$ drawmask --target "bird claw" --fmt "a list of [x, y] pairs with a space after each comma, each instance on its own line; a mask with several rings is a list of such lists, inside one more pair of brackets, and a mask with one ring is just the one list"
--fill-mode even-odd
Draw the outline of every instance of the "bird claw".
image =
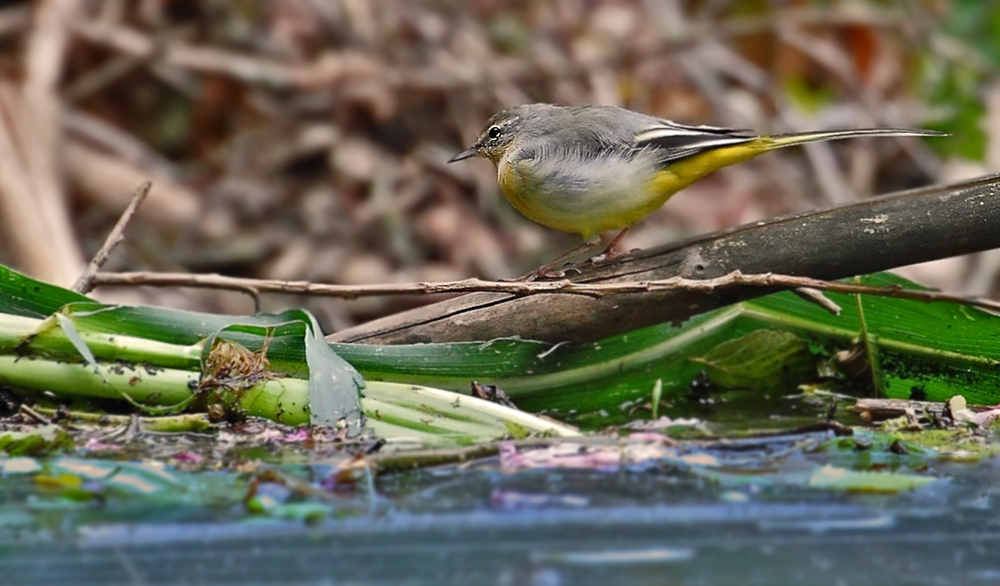
[[611, 250], [607, 250], [599, 254], [592, 257], [587, 261], [594, 265], [598, 266], [618, 257], [625, 255], [625, 252]]

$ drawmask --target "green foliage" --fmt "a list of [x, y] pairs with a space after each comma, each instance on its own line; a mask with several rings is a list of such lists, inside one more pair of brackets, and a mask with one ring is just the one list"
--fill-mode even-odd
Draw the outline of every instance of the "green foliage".
[[25, 456], [40, 456], [59, 452], [73, 447], [73, 440], [66, 431], [54, 425], [47, 425], [28, 432], [18, 432], [10, 431], [0, 434], [0, 451], [10, 457]]
[[939, 71], [932, 71], [936, 66], [929, 62], [924, 64], [927, 98], [930, 103], [940, 107], [945, 114], [943, 118], [933, 120], [926, 124], [927, 129], [942, 131], [950, 134], [925, 143], [942, 155], [950, 155], [976, 161], [984, 159], [987, 138], [982, 126], [982, 119], [986, 111], [980, 96], [984, 79], [979, 72], [961, 64], [948, 65]]
[[0, 302], [0, 313], [25, 317], [42, 318], [47, 317], [65, 305], [76, 302], [89, 302], [89, 298], [66, 289], [49, 285], [26, 277], [5, 267], [0, 267]]
[[810, 113], [814, 113], [829, 105], [835, 101], [837, 97], [830, 87], [822, 85], [811, 85], [804, 79], [800, 77], [795, 77], [789, 79], [785, 84], [784, 90], [791, 100], [799, 107], [806, 112]]
[[943, 154], [952, 155], [974, 160], [982, 160], [985, 153], [986, 135], [982, 127], [982, 119], [985, 112], [982, 96], [988, 85], [993, 83], [994, 71], [1000, 64], [1000, 3], [975, 0], [951, 0], [947, 5], [941, 34], [948, 36], [943, 40], [948, 46], [947, 54], [942, 54], [932, 43], [920, 56], [923, 91], [930, 103], [943, 111], [946, 115], [928, 126], [933, 129], [951, 133], [950, 137], [928, 141], [928, 145]]
[[[182, 373], [170, 378], [165, 371], [157, 380], [155, 372], [146, 372], [147, 383], [168, 385], [143, 394], [141, 389], [132, 389], [140, 375], [126, 375], [127, 381], [109, 382], [124, 375], [106, 363], [123, 359], [120, 341], [131, 338], [126, 347], [141, 348], [133, 354], [125, 353], [133, 362], [125, 364], [134, 371], [136, 365], [151, 364], [163, 368], [195, 369], [202, 377], [188, 377], [195, 385], [207, 378], [205, 359], [217, 340], [229, 340], [253, 352], [265, 353], [267, 367], [256, 373], [234, 373], [230, 380], [248, 379], [262, 384], [238, 384], [244, 390], [230, 389], [238, 394], [234, 403], [256, 415], [268, 413], [276, 420], [333, 425], [343, 418], [356, 434], [361, 428], [361, 410], [358, 392], [364, 381], [357, 372], [327, 346], [312, 315], [298, 309], [275, 315], [227, 316], [150, 307], [109, 306], [97, 303], [69, 291], [36, 281], [0, 266], [0, 312], [9, 316], [50, 317], [24, 339], [0, 333], [0, 353], [57, 357], [69, 363], [51, 366], [79, 385], [79, 390], [103, 381], [105, 389], [93, 388], [99, 396], [133, 401], [135, 391], [154, 404], [162, 404], [167, 396], [176, 396], [171, 385], [185, 378]], [[290, 378], [309, 377], [308, 401], [291, 400], [287, 383], [269, 383], [267, 375], [272, 371]], [[16, 380], [23, 385], [40, 373], [34, 364], [10, 363], [0, 380]], [[90, 381], [87, 373], [73, 367], [81, 358], [101, 380]], [[268, 385], [281, 390], [278, 395], [262, 392]], [[185, 407], [190, 400], [175, 401], [178, 406]], [[66, 355], [66, 340], [73, 350]], [[197, 345], [197, 354], [187, 351]]]
[[[317, 371], [313, 364], [327, 362], [340, 385], [348, 381], [350, 396], [356, 397], [356, 375], [348, 362], [369, 380], [432, 386], [465, 393], [473, 379], [498, 385], [528, 411], [545, 411], [595, 427], [648, 416], [650, 390], [658, 385], [663, 405], [673, 415], [704, 412], [707, 404], [735, 403], [775, 410], [774, 397], [795, 393], [797, 385], [829, 380], [829, 372], [816, 366], [828, 361], [841, 392], [857, 392], [859, 378], [846, 362], [828, 359], [854, 347], [875, 377], [862, 386], [866, 395], [874, 389], [890, 397], [909, 398], [916, 390], [931, 400], [942, 401], [961, 393], [973, 404], [996, 403], [1000, 377], [1000, 317], [953, 303], [926, 303], [870, 296], [828, 295], [843, 310], [837, 317], [789, 292], [756, 299], [693, 318], [681, 326], [659, 325], [583, 345], [554, 345], [514, 339], [477, 343], [400, 346], [326, 345], [308, 314], [294, 311], [275, 316], [228, 317], [152, 308], [111, 307], [84, 301], [56, 307], [67, 295], [40, 283], [42, 300], [23, 304], [36, 313], [57, 309], [62, 317], [44, 322], [29, 339], [0, 330], [0, 354], [7, 353], [8, 378], [38, 365], [12, 358], [27, 351], [80, 363], [81, 345], [91, 351], [90, 366], [121, 357], [124, 335], [139, 336], [149, 344], [150, 359], [169, 361], [178, 374], [204, 372], [206, 352], [214, 339], [228, 339], [253, 351], [266, 347], [275, 372], [286, 377], [284, 386]], [[387, 433], [472, 439], [503, 422], [480, 421], [452, 406], [455, 395], [384, 394], [375, 390], [365, 394], [369, 412]], [[889, 274], [864, 278], [867, 284], [913, 286]], [[89, 376], [122, 381], [120, 373], [91, 368]], [[244, 395], [245, 404], [256, 405], [268, 396], [258, 389]], [[142, 395], [148, 400], [166, 401], [171, 395], [164, 389]], [[330, 380], [310, 378], [310, 405], [315, 413], [312, 391]], [[128, 384], [117, 382], [118, 390], [98, 395], [115, 399]], [[64, 382], [83, 376], [66, 371]], [[0, 315], [6, 321], [29, 319]], [[63, 370], [81, 367], [66, 363]]]
[[[766, 402], [770, 410], [777, 406], [767, 397], [791, 393], [805, 374], [806, 348], [816, 362], [855, 346], [862, 333], [862, 307], [869, 345], [878, 350], [867, 354], [878, 360], [886, 396], [907, 399], [914, 390], [923, 391], [928, 399], [941, 401], [963, 393], [972, 404], [996, 404], [1000, 385], [1000, 317], [952, 303], [928, 303], [868, 296], [827, 295], [843, 309], [838, 317], [788, 291], [746, 302], [693, 318], [681, 326], [658, 325], [583, 345], [556, 345], [520, 340], [501, 340], [485, 343], [441, 344], [383, 347], [335, 343], [334, 349], [371, 380], [405, 381], [464, 391], [471, 379], [497, 384], [527, 410], [544, 411], [588, 425], [615, 424], [649, 414], [641, 410], [657, 380], [662, 380], [662, 394], [672, 415], [703, 411], [699, 392], [694, 383], [701, 370], [707, 372], [713, 398], [726, 401]], [[904, 279], [884, 274], [865, 277], [861, 282], [873, 285], [915, 287]], [[751, 342], [768, 338], [774, 356], [754, 355]], [[729, 387], [757, 387], [757, 392], [726, 392]], [[852, 378], [841, 372], [839, 379], [849, 392]], [[719, 357], [738, 349], [742, 352], [723, 363]], [[814, 379], [827, 378], [817, 370]]]
[[984, 2], [980, 0], [951, 0], [948, 4], [947, 16], [943, 24], [943, 29], [955, 38], [960, 40], [973, 48], [981, 55], [994, 65], [1000, 65], [1000, 6], [995, 2]]
[[[382, 437], [427, 444], [466, 443], [536, 433], [575, 435], [575, 430], [477, 399], [419, 386], [377, 382], [366, 387], [364, 400], [357, 393], [364, 381], [354, 368], [332, 351], [311, 314], [295, 310], [276, 315], [224, 316], [151, 307], [110, 306], [96, 303], [0, 267], [0, 305], [9, 311], [0, 313], [0, 384], [28, 393], [49, 392], [61, 398], [83, 397], [123, 401], [143, 414], [171, 414], [189, 410], [221, 408], [225, 417], [260, 416], [290, 425], [311, 424], [340, 425], [342, 417], [352, 432], [360, 431], [362, 409], [369, 418], [368, 427]], [[16, 294], [24, 290], [35, 292], [34, 297]]]
[[760, 329], [741, 337], [723, 342], [704, 355], [692, 358], [694, 362], [704, 365], [706, 373], [713, 382], [724, 387], [764, 390], [789, 387], [815, 376], [815, 359], [809, 351], [808, 344], [801, 338], [792, 333], [766, 329]]

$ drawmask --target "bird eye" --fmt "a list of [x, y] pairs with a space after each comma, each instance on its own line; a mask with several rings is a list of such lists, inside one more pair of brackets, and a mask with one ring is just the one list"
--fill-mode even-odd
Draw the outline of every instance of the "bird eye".
[[497, 126], [494, 126], [489, 129], [488, 134], [489, 137], [494, 139], [499, 137], [501, 133], [501, 128]]

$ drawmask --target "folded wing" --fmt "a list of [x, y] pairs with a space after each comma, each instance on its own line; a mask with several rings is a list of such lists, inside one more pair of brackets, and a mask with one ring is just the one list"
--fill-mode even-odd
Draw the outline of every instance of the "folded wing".
[[705, 126], [691, 126], [663, 120], [657, 124], [647, 127], [634, 136], [634, 148], [641, 150], [654, 150], [661, 164], [720, 147], [750, 142], [759, 138], [753, 131]]

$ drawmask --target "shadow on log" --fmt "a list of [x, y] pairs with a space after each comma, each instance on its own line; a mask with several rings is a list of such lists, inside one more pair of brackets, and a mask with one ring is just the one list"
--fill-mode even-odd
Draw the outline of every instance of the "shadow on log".
[[[780, 217], [694, 238], [687, 241], [628, 254], [596, 266], [588, 264], [568, 277], [577, 282], [650, 281], [678, 276], [694, 279], [711, 279], [738, 270], [745, 274], [774, 273], [833, 280], [1000, 247], [1000, 174], [962, 183], [900, 192], [837, 207]], [[487, 340], [515, 336], [534, 340], [584, 342], [664, 322], [681, 322], [696, 314], [773, 292], [761, 287], [734, 287], [708, 294], [685, 291], [611, 295], [599, 298], [562, 294], [524, 296], [480, 293], [467, 295], [382, 318], [329, 336], [330, 341], [390, 344]]]

